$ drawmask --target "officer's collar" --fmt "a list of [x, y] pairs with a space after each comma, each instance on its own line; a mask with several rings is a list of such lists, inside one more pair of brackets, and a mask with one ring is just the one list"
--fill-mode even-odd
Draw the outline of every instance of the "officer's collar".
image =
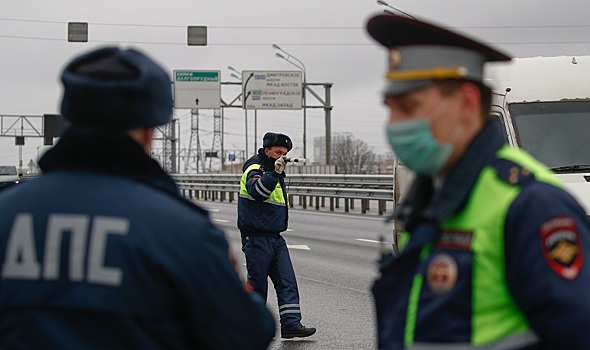
[[480, 132], [474, 138], [462, 156], [448, 174], [441, 188], [434, 195], [432, 202], [426, 210], [427, 216], [434, 218], [440, 222], [450, 217], [463, 207], [473, 187], [476, 182], [483, 167], [494, 157], [496, 153], [504, 144], [504, 139], [497, 123], [493, 121], [488, 121]]
[[71, 169], [105, 173], [115, 176], [131, 178], [169, 193], [175, 196], [180, 196], [179, 190], [174, 180], [161, 168], [157, 162], [146, 154], [144, 149], [124, 132], [115, 132], [93, 128], [75, 127], [66, 130], [57, 144], [44, 154], [38, 163], [44, 174], [45, 173], [67, 169]]

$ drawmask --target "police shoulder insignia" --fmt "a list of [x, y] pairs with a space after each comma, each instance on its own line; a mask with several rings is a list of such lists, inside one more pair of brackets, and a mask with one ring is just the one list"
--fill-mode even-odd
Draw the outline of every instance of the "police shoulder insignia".
[[581, 268], [583, 259], [583, 251], [579, 234], [577, 231], [574, 219], [568, 216], [562, 216], [550, 219], [544, 222], [540, 227], [540, 235], [543, 254], [548, 264], [554, 272], [563, 278], [571, 280], [577, 277]]
[[442, 294], [450, 292], [456, 284], [458, 276], [458, 269], [456, 260], [451, 255], [442, 253], [444, 254], [439, 254], [433, 257], [428, 266], [427, 271], [427, 280], [429, 288], [436, 294]]

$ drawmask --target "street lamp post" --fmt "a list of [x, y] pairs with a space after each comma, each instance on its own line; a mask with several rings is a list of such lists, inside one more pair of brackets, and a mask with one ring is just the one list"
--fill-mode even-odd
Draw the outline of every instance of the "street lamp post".
[[247, 99], [250, 95], [250, 91], [249, 90], [246, 94], [247, 85], [250, 80], [253, 76], [252, 72], [247, 78], [243, 85], [243, 93], [242, 91], [243, 99], [243, 103], [245, 114], [245, 149], [246, 157], [249, 157], [248, 146], [248, 133], [247, 112]]
[[[257, 109], [255, 109], [254, 112], [254, 151], [256, 151], [257, 147]], [[235, 72], [230, 75], [230, 76], [241, 81], [243, 81], [242, 74], [234, 68], [232, 66], [228, 66], [229, 70]], [[245, 109], [245, 102], [246, 102], [245, 98], [243, 99], [244, 107]], [[247, 152], [247, 145], [246, 147], [246, 154]], [[246, 115], [246, 121], [247, 119], [247, 113]], [[247, 127], [247, 122], [246, 124], [246, 129]], [[246, 136], [247, 134], [247, 129], [246, 131]], [[246, 139], [246, 143], [248, 142]]]
[[[387, 7], [402, 14], [415, 20], [417, 19], [413, 16], [399, 9], [392, 6], [384, 0], [377, 0], [377, 4], [383, 6]], [[384, 12], [391, 15], [397, 15], [395, 12], [385, 9]]]
[[[304, 63], [300, 60], [294, 56], [282, 49], [277, 45], [273, 43], [272, 47], [287, 55], [287, 57], [283, 56], [281, 53], [277, 52], [276, 57], [280, 58], [288, 62], [302, 71], [303, 75], [302, 100], [303, 98], [303, 158], [307, 158], [306, 151], [307, 147], [306, 146], [307, 142], [306, 141], [306, 91], [307, 87], [306, 76], [306, 69]], [[296, 64], [290, 60], [291, 58], [298, 62], [300, 65]]]

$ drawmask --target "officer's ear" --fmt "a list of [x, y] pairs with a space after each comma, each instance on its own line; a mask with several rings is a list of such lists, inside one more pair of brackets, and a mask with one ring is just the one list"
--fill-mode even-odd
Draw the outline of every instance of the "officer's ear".
[[478, 118], [481, 110], [481, 93], [478, 87], [474, 84], [470, 82], [464, 82], [459, 88], [459, 97], [461, 100], [461, 109], [460, 107], [461, 114], [460, 118], [461, 122], [469, 122], [473, 118]]
[[146, 154], [150, 154], [151, 148], [154, 132], [154, 128], [139, 128], [137, 129], [133, 129], [128, 131], [129, 136], [133, 139], [145, 150]]

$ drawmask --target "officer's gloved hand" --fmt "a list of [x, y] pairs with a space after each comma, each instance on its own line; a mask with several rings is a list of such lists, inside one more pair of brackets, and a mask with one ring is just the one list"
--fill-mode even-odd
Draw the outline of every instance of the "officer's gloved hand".
[[275, 168], [275, 172], [279, 174], [283, 173], [283, 172], [285, 168], [286, 164], [285, 160], [281, 157], [277, 159], [274, 164]]

